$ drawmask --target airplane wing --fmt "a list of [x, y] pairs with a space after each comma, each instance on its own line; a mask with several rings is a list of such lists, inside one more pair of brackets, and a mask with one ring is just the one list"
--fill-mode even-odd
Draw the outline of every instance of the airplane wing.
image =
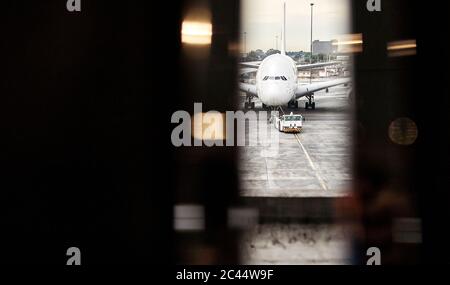
[[242, 68], [240, 69], [239, 70], [239, 75], [248, 74], [248, 73], [257, 72], [257, 68]]
[[325, 62], [321, 63], [307, 64], [301, 65], [297, 65], [297, 70], [306, 70], [321, 67], [334, 65], [339, 64], [336, 62]]
[[[256, 72], [260, 65], [261, 61], [257, 61], [253, 62], [241, 62], [238, 64], [242, 67], [239, 72], [240, 75], [253, 72]], [[322, 67], [334, 65], [338, 64], [338, 62], [325, 62], [321, 63], [307, 64], [299, 65], [295, 65], [297, 66], [297, 70], [308, 70], [310, 69]]]
[[240, 65], [239, 74], [240, 75], [256, 72], [258, 69], [261, 62], [262, 61], [256, 61], [252, 62], [240, 62], [239, 65]]
[[341, 79], [330, 80], [330, 81], [311, 83], [313, 84], [299, 85], [297, 88], [296, 94], [296, 98], [299, 98], [304, 96], [318, 91], [324, 89], [332, 87], [343, 84], [346, 84], [351, 82], [351, 78], [339, 78]]
[[240, 65], [243, 67], [253, 68], [257, 69], [261, 63], [261, 61], [255, 61], [253, 62], [239, 62], [239, 66]]
[[250, 94], [254, 96], [257, 96], [256, 85], [252, 84], [244, 83], [239, 83], [239, 87], [240, 91], [244, 92], [248, 94]]

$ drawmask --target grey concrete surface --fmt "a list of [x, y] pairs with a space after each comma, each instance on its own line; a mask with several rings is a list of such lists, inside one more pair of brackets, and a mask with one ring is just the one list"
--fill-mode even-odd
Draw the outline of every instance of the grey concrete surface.
[[351, 264], [349, 236], [350, 236], [349, 228], [343, 225], [331, 224], [321, 224], [317, 225], [305, 224], [288, 225], [280, 224], [266, 224], [256, 226], [253, 230], [249, 231], [245, 234], [241, 243], [241, 260], [242, 264], [251, 265], [340, 265]]
[[[241, 195], [247, 197], [339, 197], [348, 195], [352, 178], [351, 169], [351, 134], [352, 116], [350, 100], [347, 96], [348, 87], [341, 86], [330, 88], [328, 94], [324, 91], [315, 93], [316, 110], [304, 110], [305, 97], [299, 100], [299, 108], [294, 110], [283, 108], [285, 113], [292, 112], [303, 115], [305, 119], [302, 132], [296, 135], [284, 133], [279, 133], [279, 142], [277, 152], [273, 152], [266, 143], [260, 140], [258, 145], [241, 147], [239, 168], [241, 189]], [[269, 132], [277, 132], [271, 123], [264, 120], [257, 121]], [[246, 134], [249, 139], [257, 132], [257, 128], [246, 128]], [[256, 98], [256, 112], [263, 112], [260, 100]], [[242, 106], [246, 96], [242, 93], [241, 101]], [[272, 155], [263, 155], [264, 151], [269, 151]]]

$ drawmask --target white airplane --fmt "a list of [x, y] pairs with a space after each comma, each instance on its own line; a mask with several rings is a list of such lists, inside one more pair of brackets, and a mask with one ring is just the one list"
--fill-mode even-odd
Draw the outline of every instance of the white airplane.
[[331, 62], [301, 65], [296, 64], [292, 58], [286, 55], [285, 48], [286, 39], [285, 34], [286, 4], [287, 3], [283, 2], [282, 39], [281, 53], [268, 56], [261, 62], [244, 62], [239, 64], [244, 67], [240, 75], [256, 71], [256, 84], [239, 83], [239, 89], [247, 94], [247, 101], [244, 108], [254, 108], [254, 102], [252, 102], [252, 97], [258, 97], [262, 102], [264, 108], [269, 107], [276, 107], [286, 105], [293, 107], [298, 108], [298, 99], [305, 96], [309, 99], [305, 104], [305, 109], [310, 108], [315, 109], [314, 92], [350, 82], [350, 78], [343, 78], [322, 82], [314, 83], [303, 85], [298, 85], [298, 70], [309, 69], [331, 65], [335, 65], [335, 62]]

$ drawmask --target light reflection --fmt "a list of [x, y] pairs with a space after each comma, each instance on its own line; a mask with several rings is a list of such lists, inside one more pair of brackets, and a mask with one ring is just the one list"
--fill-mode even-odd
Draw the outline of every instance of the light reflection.
[[182, 29], [181, 33], [182, 37], [182, 43], [188, 44], [199, 45], [211, 45], [212, 29], [212, 24], [208, 22], [204, 22], [190, 21], [185, 20], [182, 24]]
[[361, 33], [357, 34], [350, 34], [339, 36], [338, 40], [335, 42], [333, 42], [333, 45], [337, 45], [338, 47], [338, 52], [341, 53], [358, 53], [363, 51], [363, 38]]
[[193, 132], [192, 134], [195, 139], [204, 141], [206, 145], [210, 146], [209, 145], [212, 141], [225, 140], [226, 136], [225, 119], [225, 114], [215, 111], [210, 111], [205, 113], [198, 113], [194, 115], [193, 126]]
[[416, 53], [416, 49], [417, 45], [416, 44], [416, 40], [403, 40], [401, 41], [394, 41], [390, 42], [387, 44], [388, 56], [391, 57], [408, 56], [415, 55]]
[[181, 204], [179, 205], [175, 205], [174, 210], [174, 229], [177, 231], [200, 231], [204, 229], [205, 225], [204, 207], [201, 205], [197, 205]]

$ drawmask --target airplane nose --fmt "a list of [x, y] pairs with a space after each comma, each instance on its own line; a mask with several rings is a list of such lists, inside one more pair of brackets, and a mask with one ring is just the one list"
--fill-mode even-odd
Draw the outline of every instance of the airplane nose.
[[270, 106], [277, 106], [287, 104], [291, 98], [290, 99], [291, 96], [288, 91], [286, 86], [283, 85], [285, 84], [267, 84], [261, 88], [261, 94], [260, 98], [263, 103]]
[[278, 97], [276, 96], [280, 94], [278, 86], [274, 86], [274, 84], [267, 84], [263, 90], [264, 90], [264, 93], [265, 97], [271, 98], [274, 97]]

